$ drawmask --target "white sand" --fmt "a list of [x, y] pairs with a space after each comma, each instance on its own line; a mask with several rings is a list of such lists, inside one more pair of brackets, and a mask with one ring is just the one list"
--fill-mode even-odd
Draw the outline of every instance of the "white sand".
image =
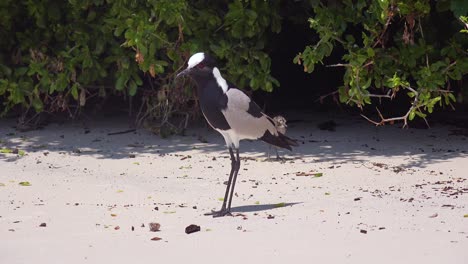
[[[60, 125], [52, 124], [42, 130], [16, 134], [9, 121], [0, 122], [0, 147], [18, 148], [27, 152], [23, 157], [13, 154], [0, 154], [0, 203], [0, 263], [210, 263], [468, 263], [468, 205], [468, 139], [464, 136], [449, 135], [452, 127], [436, 126], [430, 130], [408, 129], [402, 130], [396, 127], [375, 127], [358, 118], [340, 118], [335, 132], [318, 130], [316, 124], [327, 119], [290, 124], [289, 136], [306, 141], [292, 153], [284, 153], [289, 160], [285, 163], [264, 161], [267, 146], [260, 142], [241, 142], [243, 160], [233, 203], [235, 217], [213, 218], [202, 214], [220, 207], [230, 166], [222, 137], [208, 128], [193, 128], [188, 131], [189, 136], [161, 139], [145, 130], [123, 135], [107, 136], [107, 133], [128, 129], [126, 119], [95, 121], [88, 125], [90, 132], [86, 134], [81, 123]], [[190, 224], [200, 225], [202, 231], [188, 235], [183, 231]], [[323, 172], [323, 177], [296, 176], [296, 172]], [[149, 232], [148, 222], [161, 223], [161, 232]], [[210, 142], [202, 143], [197, 139], [200, 134]], [[24, 181], [30, 182], [32, 186], [19, 186]], [[161, 241], [150, 241], [154, 237], [161, 237]], [[288, 206], [276, 208], [281, 202]]]

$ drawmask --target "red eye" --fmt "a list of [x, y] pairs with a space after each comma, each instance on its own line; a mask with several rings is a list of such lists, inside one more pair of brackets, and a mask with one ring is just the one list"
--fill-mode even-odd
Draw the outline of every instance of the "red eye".
[[199, 64], [198, 63], [196, 67], [200, 69], [204, 68], [205, 66], [201, 61]]

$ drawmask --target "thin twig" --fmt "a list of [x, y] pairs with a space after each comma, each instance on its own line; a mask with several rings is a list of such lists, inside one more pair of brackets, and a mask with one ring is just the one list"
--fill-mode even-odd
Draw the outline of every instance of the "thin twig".
[[[378, 122], [374, 121], [362, 114], [360, 115], [370, 122], [378, 126], [384, 125], [386, 123], [398, 121], [404, 121], [404, 123], [403, 128], [407, 127], [408, 123], [408, 118], [412, 111], [413, 111], [418, 108], [418, 104], [419, 98], [418, 99], [419, 94], [416, 90], [406, 85], [405, 89], [409, 90], [414, 93], [415, 97], [413, 98], [415, 98], [411, 106], [405, 115], [399, 117], [387, 118], [386, 117], [385, 119], [377, 107], [376, 109], [381, 119], [380, 122]], [[423, 117], [424, 121], [425, 121], [427, 126], [430, 127], [427, 120]]]
[[326, 65], [326, 67], [351, 67], [351, 65], [349, 64], [345, 64], [340, 63], [336, 64]]
[[[386, 25], [385, 23], [384, 28], [380, 35], [378, 37], [377, 41], [374, 43], [373, 48], [374, 48], [380, 43], [384, 48], [384, 44], [382, 40], [382, 39], [385, 33], [386, 33], [389, 26], [390, 25], [393, 18], [393, 17], [393, 13], [391, 13], [390, 12], [386, 22]], [[390, 8], [393, 8], [393, 6], [390, 6]]]
[[456, 65], [457, 61], [455, 61], [453, 62], [446, 67], [443, 72], [445, 73], [452, 67]]
[[113, 132], [106, 134], [110, 136], [111, 135], [117, 135], [122, 134], [131, 133], [136, 131], [136, 129], [130, 129], [128, 130], [116, 132]]
[[392, 90], [388, 90], [386, 94], [368, 94], [367, 96], [371, 97], [380, 98], [386, 98], [393, 99], [395, 97], [395, 93], [391, 94], [392, 92]]
[[460, 20], [458, 21], [462, 23], [465, 28], [466, 26], [467, 31], [468, 29], [468, 23], [465, 23], [459, 16], [458, 20]]
[[321, 102], [327, 97], [337, 94], [339, 91], [340, 90], [336, 90], [332, 92], [321, 96], [317, 99], [314, 101], [316, 102], [320, 101]]
[[383, 95], [375, 94], [368, 94], [367, 96], [371, 97], [380, 98], [388, 98], [393, 99], [393, 96], [391, 95], [386, 95], [388, 94]]

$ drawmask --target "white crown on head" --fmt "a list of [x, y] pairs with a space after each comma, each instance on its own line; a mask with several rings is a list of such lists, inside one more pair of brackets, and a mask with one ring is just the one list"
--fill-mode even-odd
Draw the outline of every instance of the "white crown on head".
[[205, 54], [202, 52], [198, 52], [200, 53], [195, 53], [195, 54], [191, 56], [188, 62], [188, 68], [192, 68], [201, 62], [205, 59]]

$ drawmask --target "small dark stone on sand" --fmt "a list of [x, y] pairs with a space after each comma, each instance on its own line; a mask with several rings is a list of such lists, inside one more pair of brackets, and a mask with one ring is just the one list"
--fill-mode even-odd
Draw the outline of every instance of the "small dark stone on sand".
[[154, 206], [154, 210], [157, 211], [160, 209], [156, 206], [155, 208]]
[[200, 231], [201, 230], [200, 226], [192, 224], [190, 225], [185, 228], [185, 233], [188, 234], [189, 234]]
[[46, 227], [48, 225], [46, 223], [42, 223], [38, 226], [42, 227]]
[[135, 230], [134, 226], [132, 226], [131, 229], [133, 232]]
[[158, 241], [162, 239], [158, 237], [154, 237], [150, 239], [153, 241]]
[[196, 209], [197, 209], [197, 206], [194, 206], [191, 208]]
[[367, 234], [367, 230], [362, 229], [361, 228], [360, 233], [365, 234]]
[[158, 223], [152, 222], [153, 223], [149, 223], [149, 227], [151, 232], [156, 232], [160, 230], [160, 226], [162, 226]]

